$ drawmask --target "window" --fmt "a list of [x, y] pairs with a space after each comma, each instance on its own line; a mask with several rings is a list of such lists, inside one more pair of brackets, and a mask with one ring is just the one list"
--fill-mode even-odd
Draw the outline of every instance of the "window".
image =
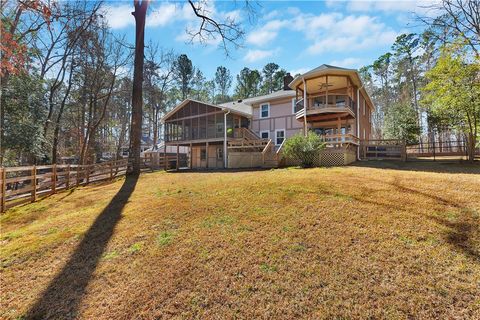
[[363, 113], [364, 117], [366, 113], [366, 102], [364, 98], [363, 100]]
[[295, 109], [296, 105], [296, 98], [292, 98], [292, 114], [293, 114], [297, 113], [295, 111], [296, 107]]
[[271, 104], [267, 103], [265, 104], [261, 104], [260, 107], [260, 118], [267, 118], [269, 117], [270, 105]]
[[201, 148], [200, 153], [200, 160], [202, 161], [206, 160], [207, 155], [206, 152], [206, 148]]
[[283, 142], [285, 138], [285, 130], [283, 129], [279, 130], [276, 130], [275, 133], [275, 144], [277, 145], [281, 145]]
[[268, 130], [266, 131], [261, 131], [260, 133], [260, 137], [263, 139], [267, 139], [271, 138], [269, 137], [270, 135]]
[[364, 130], [363, 135], [365, 141], [366, 138], [366, 130], [364, 127]]
[[223, 158], [223, 147], [218, 147], [216, 150], [216, 154], [217, 160], [222, 160]]

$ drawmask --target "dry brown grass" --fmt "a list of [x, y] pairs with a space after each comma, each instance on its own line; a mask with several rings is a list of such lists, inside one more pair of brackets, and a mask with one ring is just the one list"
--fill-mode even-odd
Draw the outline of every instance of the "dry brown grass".
[[[480, 171], [478, 166], [446, 168], [431, 164], [408, 171], [412, 164], [394, 169], [361, 167], [274, 170], [249, 172], [171, 173], [160, 172], [141, 175], [132, 193], [125, 187], [119, 195], [123, 180], [107, 185], [87, 187], [56, 195], [34, 204], [12, 209], [1, 217], [1, 318], [9, 319], [35, 317], [99, 319], [166, 318], [291, 318], [342, 319], [359, 318], [418, 319], [437, 318], [480, 319]], [[116, 194], [115, 203], [109, 203]]]

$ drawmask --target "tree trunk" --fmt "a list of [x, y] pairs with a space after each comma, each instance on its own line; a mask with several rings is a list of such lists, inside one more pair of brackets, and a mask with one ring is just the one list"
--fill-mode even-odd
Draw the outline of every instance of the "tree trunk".
[[135, 18], [136, 27], [135, 38], [135, 46], [134, 69], [133, 81], [132, 100], [132, 115], [130, 133], [130, 147], [128, 172], [134, 174], [140, 174], [140, 168], [141, 137], [142, 131], [142, 106], [143, 102], [142, 95], [143, 71], [144, 61], [144, 31], [145, 27], [146, 13], [149, 2], [148, 0], [134, 0], [134, 5], [135, 11], [131, 13]]

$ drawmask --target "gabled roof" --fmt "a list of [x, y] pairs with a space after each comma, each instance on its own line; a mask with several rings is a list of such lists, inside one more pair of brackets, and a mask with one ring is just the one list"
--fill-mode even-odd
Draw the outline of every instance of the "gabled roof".
[[163, 122], [165, 121], [171, 116], [190, 102], [194, 102], [221, 109], [230, 111], [233, 113], [242, 115], [246, 117], [252, 117], [253, 111], [252, 112], [252, 107], [248, 105], [242, 106], [234, 105], [230, 106], [216, 105], [199, 101], [198, 100], [190, 99], [186, 99], [172, 109], [163, 116], [161, 120]]

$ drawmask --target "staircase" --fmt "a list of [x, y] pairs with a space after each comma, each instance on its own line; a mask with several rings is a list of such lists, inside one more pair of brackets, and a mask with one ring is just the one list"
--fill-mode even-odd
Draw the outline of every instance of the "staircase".
[[251, 155], [261, 153], [261, 166], [264, 168], [274, 168], [278, 167], [281, 159], [281, 151], [283, 144], [278, 147], [274, 145], [272, 139], [263, 139], [261, 138], [251, 130], [247, 128], [238, 128], [234, 130], [234, 138], [228, 141], [228, 147], [229, 151], [251, 153]]
[[269, 139], [269, 141], [262, 152], [263, 162], [263, 167], [266, 168], [274, 168], [279, 167], [281, 161], [282, 155], [282, 151], [283, 143], [278, 147], [276, 147], [271, 139]]
[[228, 148], [235, 151], [258, 152], [262, 151], [268, 143], [269, 139], [263, 139], [258, 136], [251, 130], [247, 128], [236, 128], [234, 132], [234, 138], [228, 142]]

